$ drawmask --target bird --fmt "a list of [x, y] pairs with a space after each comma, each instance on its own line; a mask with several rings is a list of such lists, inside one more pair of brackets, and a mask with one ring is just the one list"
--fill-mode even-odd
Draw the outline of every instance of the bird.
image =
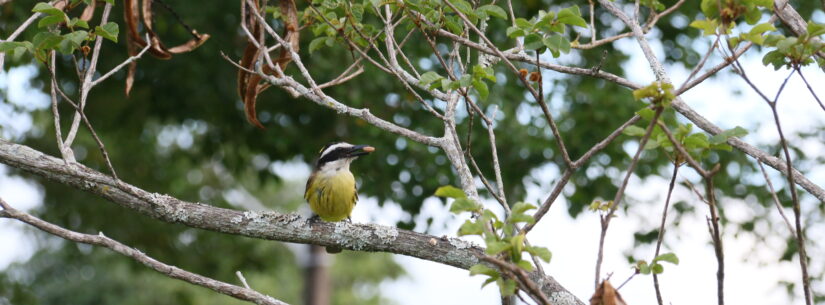
[[[314, 214], [313, 220], [318, 218], [327, 222], [351, 221], [351, 213], [358, 200], [357, 190], [354, 176], [349, 169], [351, 162], [358, 158], [374, 151], [374, 147], [366, 145], [355, 145], [344, 142], [333, 142], [323, 147], [320, 151], [312, 172], [307, 181], [304, 196]], [[327, 247], [327, 252], [332, 253], [340, 252], [340, 248]]]

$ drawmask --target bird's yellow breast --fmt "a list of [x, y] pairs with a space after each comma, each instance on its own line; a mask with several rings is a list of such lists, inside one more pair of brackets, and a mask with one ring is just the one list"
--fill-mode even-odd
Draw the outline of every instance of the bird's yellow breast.
[[325, 221], [329, 221], [333, 222], [340, 221], [349, 217], [357, 201], [357, 194], [354, 176], [347, 170], [340, 170], [330, 174], [320, 173], [312, 177], [305, 193], [305, 198], [308, 202], [312, 211]]

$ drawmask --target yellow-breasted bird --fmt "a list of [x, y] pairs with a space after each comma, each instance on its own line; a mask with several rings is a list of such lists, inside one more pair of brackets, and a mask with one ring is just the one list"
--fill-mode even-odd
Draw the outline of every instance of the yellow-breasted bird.
[[322, 220], [330, 222], [336, 222], [349, 218], [358, 198], [355, 179], [349, 168], [352, 161], [359, 157], [374, 151], [375, 147], [364, 145], [354, 145], [343, 142], [329, 143], [321, 149], [320, 154], [315, 164], [314, 169], [307, 182], [304, 196], [313, 212]]

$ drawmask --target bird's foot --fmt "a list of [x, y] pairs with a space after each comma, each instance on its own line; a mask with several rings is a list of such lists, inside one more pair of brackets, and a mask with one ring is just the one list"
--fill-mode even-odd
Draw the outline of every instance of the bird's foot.
[[321, 220], [320, 216], [316, 214], [312, 214], [312, 215], [308, 220], [308, 224], [311, 226], [316, 223], [320, 221], [322, 221]]

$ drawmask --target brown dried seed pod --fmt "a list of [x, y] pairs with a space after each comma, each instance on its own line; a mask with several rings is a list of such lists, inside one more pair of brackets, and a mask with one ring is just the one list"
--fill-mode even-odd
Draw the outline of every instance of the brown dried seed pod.
[[539, 72], [535, 71], [529, 74], [529, 80], [532, 82], [537, 82], [541, 80], [541, 75]]

